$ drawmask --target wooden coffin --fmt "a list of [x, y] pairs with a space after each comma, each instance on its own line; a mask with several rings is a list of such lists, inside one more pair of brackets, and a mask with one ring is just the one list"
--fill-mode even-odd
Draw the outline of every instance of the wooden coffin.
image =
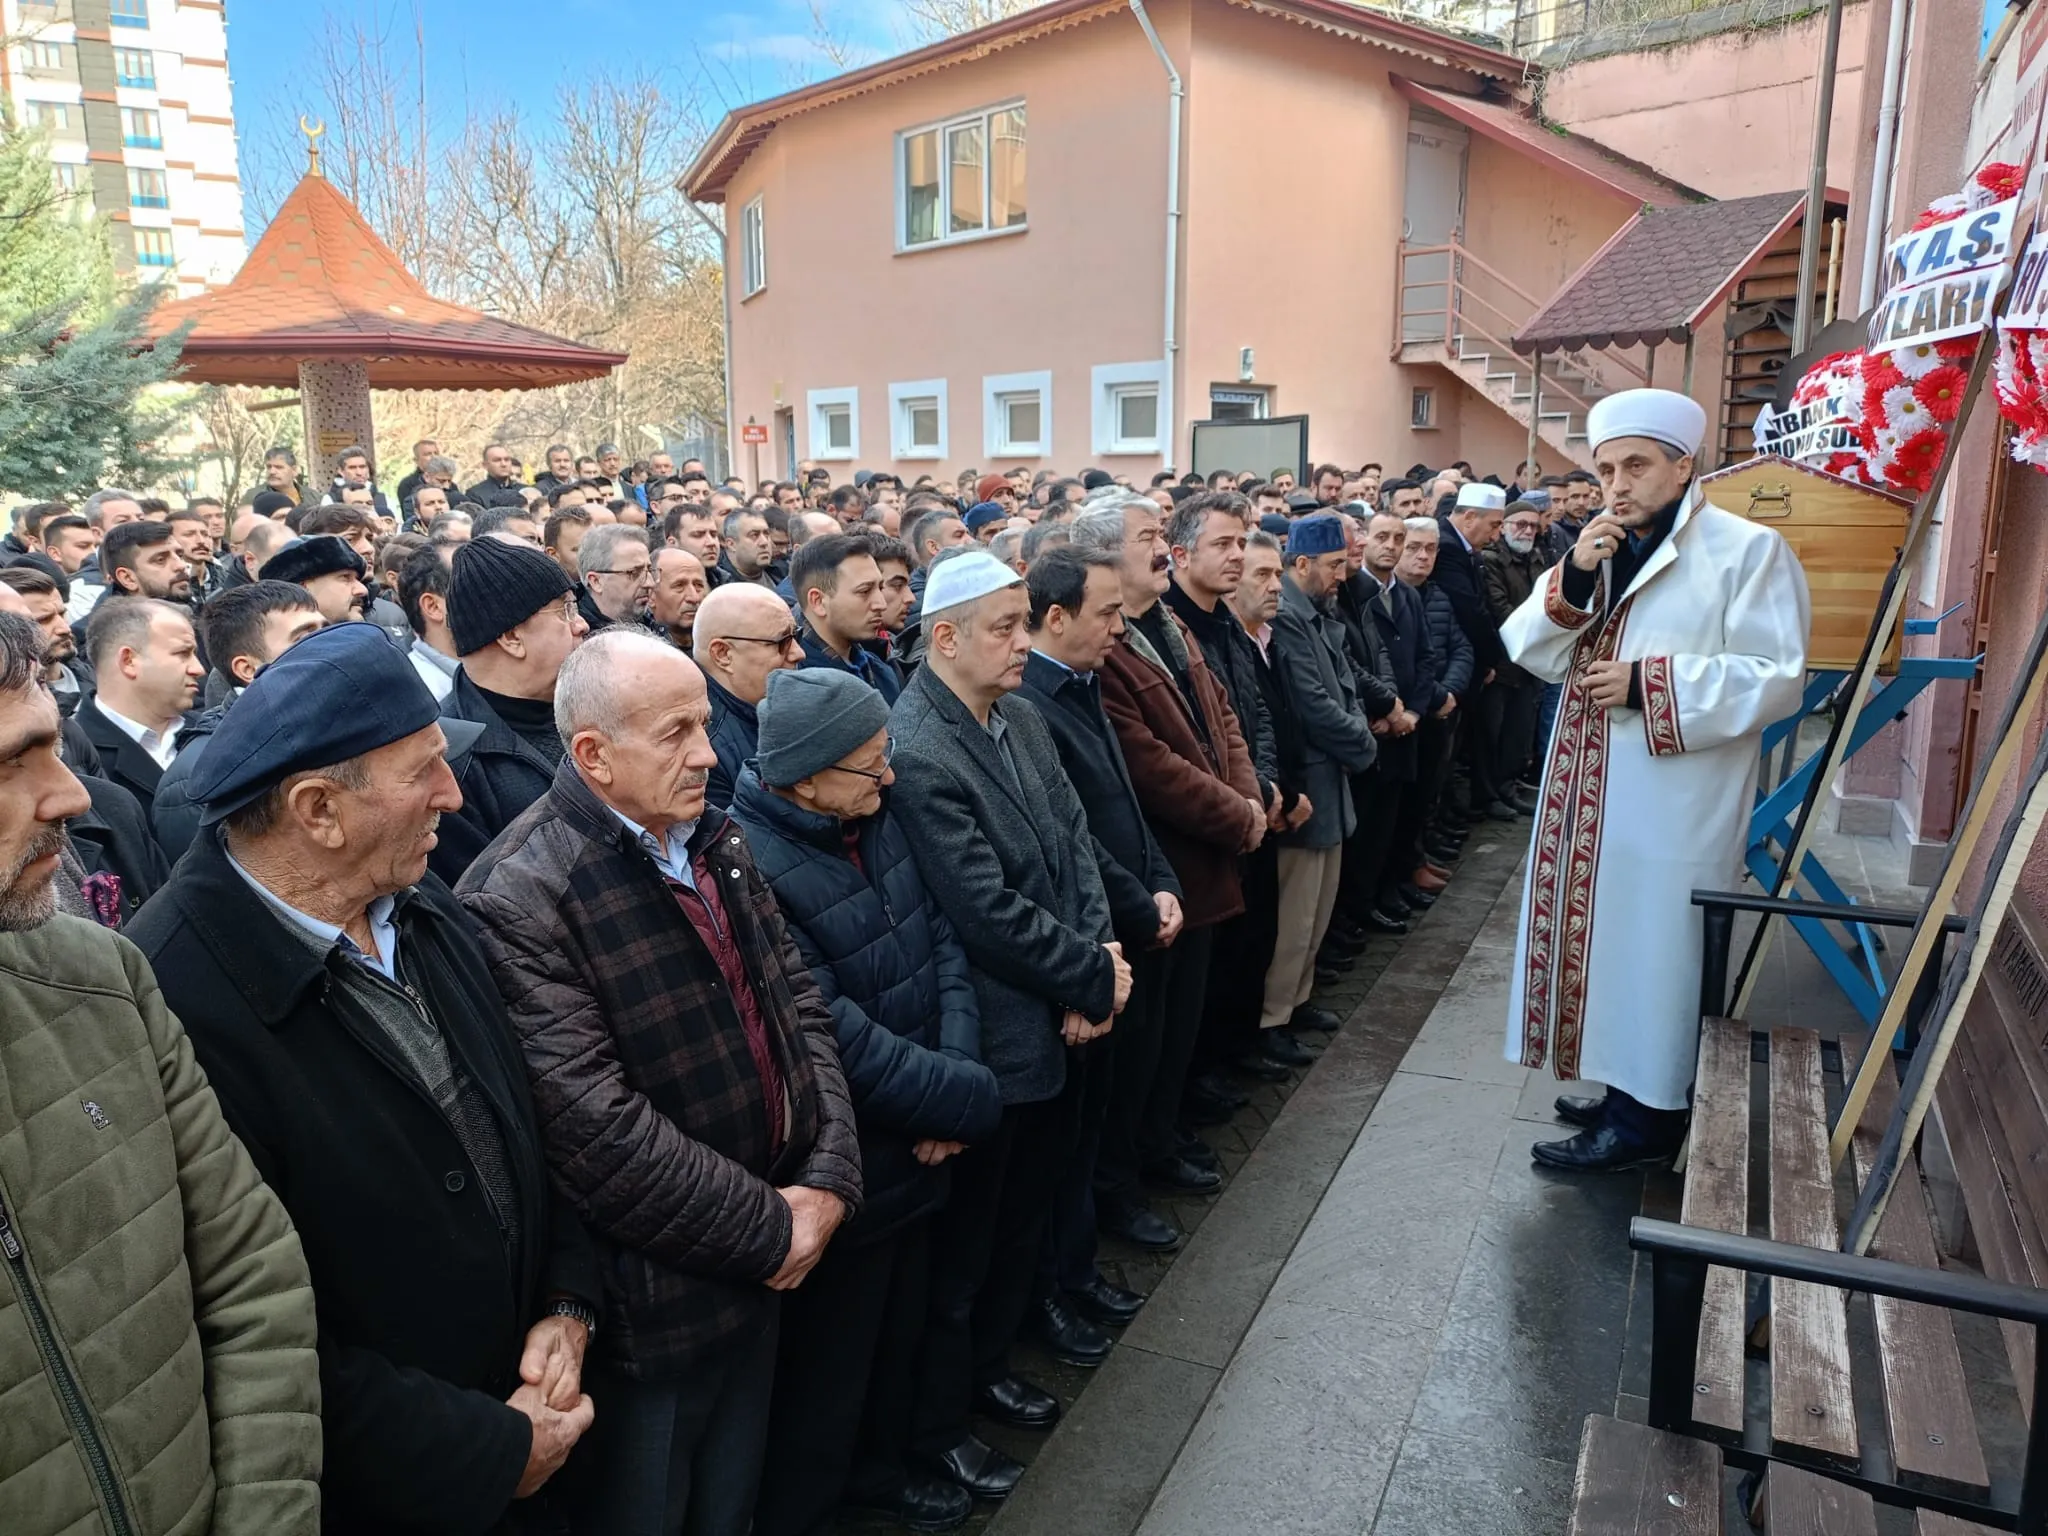
[[[1812, 596], [1812, 626], [1808, 667], [1823, 670], [1854, 669], [1903, 538], [1914, 503], [1900, 494], [1873, 489], [1781, 457], [1767, 454], [1701, 477], [1702, 494], [1717, 507], [1774, 527], [1785, 537], [1802, 564]], [[1887, 672], [1896, 664], [1900, 636], [1889, 636], [1881, 665]]]

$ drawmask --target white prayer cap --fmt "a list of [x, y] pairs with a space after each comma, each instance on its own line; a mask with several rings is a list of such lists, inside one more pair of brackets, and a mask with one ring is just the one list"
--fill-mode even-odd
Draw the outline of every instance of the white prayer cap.
[[1607, 441], [1628, 437], [1650, 438], [1688, 455], [1698, 454], [1708, 429], [1705, 409], [1686, 395], [1662, 389], [1642, 388], [1618, 392], [1593, 403], [1588, 415], [1589, 445], [1596, 450]]
[[972, 550], [937, 561], [931, 566], [921, 611], [926, 618], [1000, 590], [1022, 585], [1022, 579], [1015, 569], [983, 550]]
[[1505, 491], [1499, 487], [1477, 481], [1466, 483], [1459, 488], [1455, 505], [1457, 509], [1500, 510], [1506, 506]]

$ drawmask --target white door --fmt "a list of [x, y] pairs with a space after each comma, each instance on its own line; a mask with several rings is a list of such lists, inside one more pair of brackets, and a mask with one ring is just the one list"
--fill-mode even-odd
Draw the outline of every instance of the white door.
[[[1461, 127], [1418, 114], [1411, 114], [1407, 142], [1403, 238], [1407, 249], [1444, 245], [1461, 237], [1468, 135]], [[1405, 258], [1402, 280], [1402, 339], [1427, 340], [1440, 338], [1446, 334], [1446, 311], [1452, 307], [1451, 257], [1443, 253]]]

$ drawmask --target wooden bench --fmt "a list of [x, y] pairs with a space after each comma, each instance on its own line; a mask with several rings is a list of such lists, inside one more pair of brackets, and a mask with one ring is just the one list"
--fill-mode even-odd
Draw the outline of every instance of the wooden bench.
[[[1702, 992], [1705, 1007], [1681, 1223], [1636, 1220], [1630, 1244], [1652, 1256], [1652, 1378], [1647, 1427], [1593, 1416], [1582, 1442], [1572, 1533], [1587, 1536], [1653, 1531], [1678, 1536], [1721, 1530], [1723, 1467], [1743, 1472], [1749, 1518], [1777, 1536], [1876, 1536], [1878, 1503], [1913, 1509], [1921, 1536], [1996, 1530], [2048, 1534], [2048, 1415], [2032, 1370], [2022, 1382], [2033, 1432], [2021, 1483], [1997, 1485], [1988, 1471], [1951, 1316], [1957, 1310], [1994, 1316], [2031, 1351], [2048, 1315], [2048, 1292], [1942, 1270], [1917, 1166], [1908, 1160], [1868, 1259], [1839, 1253], [1838, 1211], [1867, 1174], [1898, 1094], [1889, 1062], [1854, 1138], [1851, 1164], [1840, 1181], [1829, 1165], [1826, 1070], [1833, 1049], [1807, 1028], [1758, 1031], [1719, 1017], [1734, 908], [1771, 905], [1766, 898], [1701, 894], [1710, 919]], [[1859, 1419], [1851, 1346], [1851, 1297], [1868, 1296], [1876, 1366], [1864, 1397], [1881, 1414], [1882, 1430], [1868, 1435]], [[1845, 1035], [1838, 1069], [1853, 1076], [1867, 1042]], [[1916, 915], [1855, 909], [1858, 920], [1905, 927]], [[1811, 916], [1840, 921], [1842, 910], [1785, 902]]]

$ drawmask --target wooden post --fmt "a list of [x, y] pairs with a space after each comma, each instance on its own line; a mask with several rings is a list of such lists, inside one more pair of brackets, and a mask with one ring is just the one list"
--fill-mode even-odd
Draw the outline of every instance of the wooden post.
[[1527, 452], [1525, 456], [1528, 461], [1537, 464], [1540, 471], [1539, 446], [1540, 427], [1542, 354], [1539, 348], [1532, 356], [1532, 385]]
[[1692, 394], [1694, 385], [1696, 342], [1696, 329], [1688, 327], [1685, 338], [1683, 360], [1682, 390], [1689, 398]]

